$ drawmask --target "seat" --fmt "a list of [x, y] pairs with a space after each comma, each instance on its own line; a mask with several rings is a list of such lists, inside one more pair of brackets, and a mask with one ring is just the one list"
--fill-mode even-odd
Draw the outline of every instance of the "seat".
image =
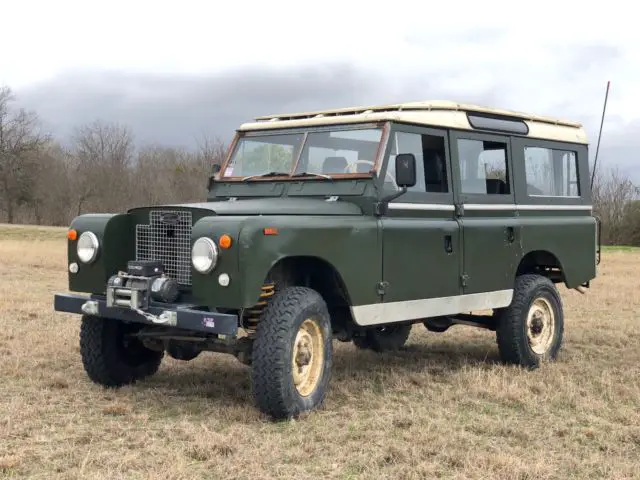
[[486, 179], [486, 194], [506, 194], [506, 184], [503, 180], [499, 179]]
[[326, 174], [335, 173], [343, 173], [348, 164], [348, 163], [345, 157], [337, 156], [330, 156], [325, 158], [322, 165], [322, 173]]
[[424, 165], [425, 187], [427, 192], [447, 192], [447, 187], [445, 179], [444, 164], [442, 154], [439, 150], [424, 150]]
[[[371, 165], [367, 163], [358, 163], [356, 166], [356, 173], [369, 173], [374, 167]], [[370, 162], [370, 160], [360, 159], [359, 160]]]

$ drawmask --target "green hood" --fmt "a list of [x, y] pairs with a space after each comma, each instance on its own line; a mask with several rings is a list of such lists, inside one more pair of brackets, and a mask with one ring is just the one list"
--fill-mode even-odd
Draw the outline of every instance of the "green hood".
[[362, 209], [353, 203], [341, 201], [330, 201], [322, 199], [280, 197], [276, 198], [240, 199], [233, 201], [220, 201], [199, 203], [179, 204], [157, 206], [152, 208], [189, 208], [209, 211], [216, 215], [238, 215], [242, 216], [253, 215], [362, 215]]

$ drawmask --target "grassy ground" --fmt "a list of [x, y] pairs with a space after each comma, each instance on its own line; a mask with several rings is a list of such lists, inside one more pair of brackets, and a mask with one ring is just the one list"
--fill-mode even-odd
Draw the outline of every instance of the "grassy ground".
[[319, 478], [513, 478], [517, 479], [574, 478], [622, 479], [640, 476], [640, 293], [640, 251], [604, 251], [599, 275], [586, 295], [561, 289], [566, 311], [565, 345], [559, 362], [530, 373], [499, 364], [494, 335], [461, 325], [443, 334], [430, 333], [416, 324], [405, 351], [383, 355], [359, 352], [350, 344], [336, 343], [335, 371], [324, 408], [299, 421], [273, 423], [258, 413], [251, 403], [248, 367], [225, 355], [205, 354], [186, 364], [167, 358], [157, 375], [141, 384], [110, 392], [87, 381], [78, 354], [78, 318], [52, 311], [52, 293], [66, 290], [65, 229], [27, 229], [0, 227], [0, 271], [3, 276], [0, 309], [0, 477], [14, 478]]

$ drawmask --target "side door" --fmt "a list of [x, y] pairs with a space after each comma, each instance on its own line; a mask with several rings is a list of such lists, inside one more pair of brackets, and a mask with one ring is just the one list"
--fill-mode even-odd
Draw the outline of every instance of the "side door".
[[398, 188], [395, 183], [395, 156], [400, 153], [412, 153], [416, 159], [417, 181], [407, 192], [389, 203], [387, 211], [381, 220], [382, 241], [383, 247], [382, 274], [385, 288], [383, 298], [385, 321], [397, 321], [422, 318], [433, 315], [439, 315], [441, 308], [446, 305], [450, 297], [460, 295], [460, 229], [454, 214], [450, 158], [446, 131], [395, 124], [392, 128], [388, 144], [387, 165], [382, 181], [384, 195], [396, 192]]
[[455, 131], [450, 133], [453, 171], [456, 189], [456, 207], [462, 230], [462, 248], [463, 254], [461, 279], [463, 287], [463, 294], [484, 294], [474, 297], [474, 302], [487, 308], [505, 306], [510, 303], [514, 280], [514, 274], [521, 257], [520, 231], [514, 194], [513, 168], [510, 136]]

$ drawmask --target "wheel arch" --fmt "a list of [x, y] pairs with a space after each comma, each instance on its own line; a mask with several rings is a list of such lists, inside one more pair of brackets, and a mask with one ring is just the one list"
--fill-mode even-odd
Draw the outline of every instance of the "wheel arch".
[[532, 250], [525, 254], [520, 261], [516, 270], [516, 277], [527, 274], [539, 274], [547, 277], [555, 283], [563, 283], [567, 284], [566, 272], [558, 256], [547, 250]]
[[347, 286], [339, 270], [330, 262], [318, 256], [300, 255], [283, 257], [278, 260], [272, 265], [264, 279], [264, 283], [274, 283], [278, 286], [302, 286], [310, 288], [318, 292], [323, 298], [326, 303], [332, 318], [332, 323], [340, 324], [352, 320], [350, 308], [351, 300]]
[[264, 281], [275, 281], [287, 285], [307, 286], [319, 292], [328, 304], [341, 304], [349, 306], [351, 302], [346, 285], [340, 272], [332, 263], [318, 256], [302, 255], [281, 257], [272, 265]]

